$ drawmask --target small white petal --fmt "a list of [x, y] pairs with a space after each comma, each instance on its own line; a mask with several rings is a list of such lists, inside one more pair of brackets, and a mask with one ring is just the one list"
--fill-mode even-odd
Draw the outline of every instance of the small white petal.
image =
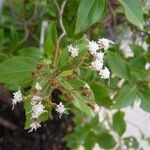
[[95, 56], [95, 58], [101, 61], [103, 61], [104, 57], [104, 53], [102, 52], [97, 52]]
[[38, 104], [32, 106], [32, 118], [34, 119], [38, 119], [39, 117], [42, 113], [46, 112], [46, 110], [44, 110], [44, 107], [41, 103], [40, 101]]
[[110, 43], [114, 44], [114, 42], [110, 40], [103, 38], [101, 39], [98, 40], [98, 41], [100, 48], [104, 48], [102, 49], [107, 50], [109, 48], [110, 44]]
[[35, 131], [42, 126], [37, 122], [33, 122], [30, 126], [31, 129], [28, 131], [28, 133], [33, 132], [34, 129]]
[[95, 70], [100, 71], [102, 69], [103, 65], [103, 61], [96, 59], [95, 61], [91, 63], [91, 65]]
[[74, 57], [78, 56], [79, 52], [79, 51], [78, 47], [73, 47], [72, 45], [68, 45], [70, 46], [66, 46], [68, 47], [68, 51], [70, 52], [72, 57], [74, 58]]
[[99, 44], [98, 46], [97, 42], [93, 41], [87, 41], [89, 42], [87, 47], [88, 47], [90, 54], [94, 56], [97, 54], [97, 50], [99, 49]]
[[63, 114], [67, 114], [67, 113], [66, 109], [62, 103], [61, 101], [58, 106], [57, 104], [57, 106], [55, 110], [58, 114], [59, 112], [59, 117], [60, 119]]
[[41, 85], [37, 82], [35, 86], [36, 91], [37, 90], [41, 90], [42, 89]]
[[13, 93], [12, 103], [13, 107], [12, 109], [14, 109], [14, 107], [15, 105], [23, 100], [23, 98], [22, 94], [20, 90], [16, 91], [18, 92]]
[[110, 72], [106, 66], [104, 69], [100, 70], [99, 76], [100, 75], [102, 79], [108, 79], [110, 76]]

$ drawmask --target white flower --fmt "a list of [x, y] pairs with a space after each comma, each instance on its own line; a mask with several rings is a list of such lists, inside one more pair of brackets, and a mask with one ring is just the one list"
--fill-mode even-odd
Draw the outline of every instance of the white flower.
[[103, 38], [98, 40], [98, 42], [101, 50], [102, 47], [105, 51], [106, 50], [110, 47], [109, 46], [110, 43], [114, 44], [114, 42], [110, 40]]
[[38, 104], [32, 106], [32, 117], [33, 119], [37, 119], [42, 113], [46, 112], [46, 110], [44, 110], [44, 107], [41, 103], [40, 101]]
[[89, 49], [90, 54], [94, 56], [97, 54], [97, 50], [99, 49], [99, 44], [98, 46], [97, 42], [93, 41], [88, 41], [88, 46], [87, 46]]
[[95, 61], [91, 63], [91, 65], [95, 70], [100, 71], [102, 69], [103, 65], [103, 61], [96, 59]]
[[66, 109], [62, 103], [61, 101], [58, 106], [57, 104], [57, 106], [55, 110], [58, 114], [59, 112], [59, 117], [60, 119], [63, 114], [67, 114], [67, 113]]
[[12, 102], [13, 108], [12, 108], [13, 110], [15, 105], [23, 100], [22, 94], [20, 90], [18, 88], [18, 91], [14, 93], [13, 94]]
[[101, 61], [103, 61], [104, 57], [104, 53], [102, 52], [97, 52], [95, 56], [95, 58]]
[[33, 122], [30, 126], [31, 129], [28, 131], [28, 133], [33, 132], [34, 129], [35, 131], [42, 126], [37, 122]]
[[94, 110], [96, 113], [100, 111], [100, 107], [96, 104], [94, 104]]
[[41, 90], [42, 89], [41, 85], [37, 82], [35, 86], [36, 91], [37, 90]]
[[31, 104], [34, 105], [42, 99], [41, 97], [34, 95], [31, 100]]
[[104, 69], [100, 70], [99, 76], [100, 75], [102, 79], [108, 79], [110, 76], [110, 72], [108, 68], [106, 66]]
[[66, 46], [68, 47], [68, 51], [70, 52], [72, 57], [74, 58], [74, 57], [78, 56], [79, 52], [79, 50], [77, 46], [75, 47], [71, 46], [73, 45], [68, 45], [70, 46]]

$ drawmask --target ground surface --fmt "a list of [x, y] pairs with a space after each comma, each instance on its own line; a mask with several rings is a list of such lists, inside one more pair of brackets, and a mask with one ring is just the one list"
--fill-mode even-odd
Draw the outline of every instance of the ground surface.
[[65, 142], [63, 142], [63, 139], [64, 135], [72, 131], [73, 127], [73, 123], [72, 122], [71, 117], [67, 116], [68, 117], [62, 117], [62, 120], [57, 117], [42, 124], [42, 127], [36, 132], [32, 133], [28, 133], [28, 131], [24, 129], [24, 122], [25, 120], [24, 113], [21, 106], [17, 106], [12, 112], [10, 105], [10, 101], [11, 93], [9, 93], [4, 89], [0, 86], [0, 150], [68, 150], [68, 149]]

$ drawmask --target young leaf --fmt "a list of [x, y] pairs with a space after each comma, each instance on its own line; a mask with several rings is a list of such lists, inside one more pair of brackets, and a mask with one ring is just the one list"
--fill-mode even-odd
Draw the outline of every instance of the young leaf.
[[130, 77], [130, 71], [128, 63], [118, 54], [116, 53], [110, 52], [107, 54], [107, 58], [106, 58], [110, 67], [111, 71], [117, 76], [121, 78], [127, 79], [127, 81]]
[[141, 1], [139, 0], [119, 0], [122, 5], [124, 6], [125, 10], [125, 14], [128, 20], [133, 24], [137, 26], [142, 29], [143, 27], [143, 15], [141, 5]]
[[79, 4], [78, 12], [77, 16], [77, 20], [75, 29], [75, 33], [78, 33], [84, 31], [88, 28], [93, 24], [96, 22], [98, 22], [104, 13], [106, 5], [106, 0], [81, 0]]
[[27, 57], [20, 56], [18, 57], [14, 57], [5, 61], [0, 64], [0, 82], [4, 83], [13, 84], [19, 83], [25, 80], [30, 79], [28, 80], [32, 79], [31, 73], [36, 67], [37, 61], [34, 60], [34, 59]]
[[126, 130], [126, 126], [124, 118], [124, 113], [119, 111], [120, 112], [116, 112], [113, 116], [113, 125], [112, 123], [113, 130], [117, 132], [119, 136], [123, 136], [122, 135], [125, 131]]

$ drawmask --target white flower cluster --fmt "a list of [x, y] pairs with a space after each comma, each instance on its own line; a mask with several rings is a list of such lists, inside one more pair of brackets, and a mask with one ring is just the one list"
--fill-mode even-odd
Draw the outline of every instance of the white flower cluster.
[[13, 106], [12, 108], [13, 110], [16, 104], [21, 102], [22, 100], [23, 102], [23, 97], [21, 91], [20, 92], [19, 88], [17, 92], [13, 93], [12, 104]]
[[37, 120], [42, 113], [46, 112], [46, 110], [44, 110], [44, 107], [42, 103], [41, 102], [42, 98], [38, 95], [39, 92], [42, 88], [38, 82], [37, 82], [35, 86], [35, 89], [38, 91], [36, 95], [33, 96], [31, 100], [32, 109], [31, 112], [32, 112], [31, 116], [32, 114], [31, 118], [35, 120], [33, 122], [30, 126], [31, 130], [30, 128], [29, 132], [32, 132], [34, 129], [36, 132], [37, 128], [41, 127], [41, 126], [37, 121]]
[[33, 132], [34, 129], [35, 131], [42, 126], [37, 122], [35, 121], [30, 125], [31, 128], [28, 132], [28, 133]]
[[[99, 74], [102, 79], [108, 79], [110, 76], [110, 72], [108, 68], [106, 67], [103, 68], [104, 61], [104, 57], [106, 51], [107, 52], [108, 49], [110, 45], [110, 43], [114, 44], [114, 42], [104, 38], [100, 39], [99, 38], [98, 42], [92, 41], [88, 41], [88, 46], [87, 46], [91, 55], [95, 58], [95, 61], [92, 62], [91, 65], [96, 71], [99, 71]], [[105, 52], [99, 52], [97, 51], [100, 49], [104, 49], [104, 50]]]
[[71, 45], [67, 46], [68, 48], [68, 50], [73, 58], [77, 56], [78, 56], [79, 52], [79, 50], [77, 46], [75, 47], [74, 47]]
[[60, 102], [58, 106], [57, 104], [55, 111], [59, 114], [59, 117], [60, 119], [63, 114], [67, 114], [67, 111], [62, 102]]

